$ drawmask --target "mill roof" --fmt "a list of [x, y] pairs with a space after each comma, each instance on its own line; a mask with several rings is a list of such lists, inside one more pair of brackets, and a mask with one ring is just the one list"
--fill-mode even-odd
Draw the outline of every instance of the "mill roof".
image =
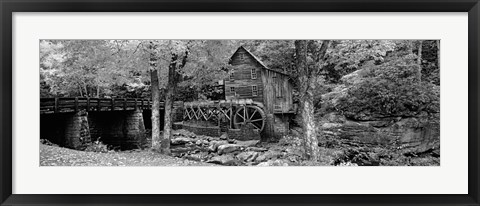
[[[249, 50], [242, 46], [240, 46], [234, 53], [232, 56], [232, 57], [241, 49], [245, 50], [247, 53], [249, 55], [258, 63], [265, 69], [271, 71], [281, 74], [289, 76], [287, 73], [272, 69], [266, 66], [261, 60], [261, 59], [256, 56], [251, 52]], [[231, 62], [231, 59], [230, 60]]]

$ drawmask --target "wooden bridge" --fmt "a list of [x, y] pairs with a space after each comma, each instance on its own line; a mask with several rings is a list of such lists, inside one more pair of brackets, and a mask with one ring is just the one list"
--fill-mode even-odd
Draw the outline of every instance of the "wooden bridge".
[[[76, 149], [80, 149], [92, 142], [98, 140], [101, 136], [101, 141], [107, 144], [117, 146], [124, 148], [138, 147], [145, 142], [145, 129], [151, 127], [150, 112], [153, 102], [148, 99], [122, 98], [99, 98], [76, 97], [72, 98], [40, 98], [40, 125], [41, 123], [40, 137], [59, 145]], [[160, 102], [160, 116], [162, 116], [164, 111], [164, 103]], [[182, 106], [181, 102], [174, 102], [174, 109]]]
[[[40, 98], [40, 114], [59, 113], [76, 112], [81, 110], [92, 111], [126, 111], [140, 109], [151, 109], [152, 103], [150, 99], [118, 98], [97, 98], [79, 97], [74, 98]], [[161, 102], [160, 107], [163, 108], [165, 103]]]

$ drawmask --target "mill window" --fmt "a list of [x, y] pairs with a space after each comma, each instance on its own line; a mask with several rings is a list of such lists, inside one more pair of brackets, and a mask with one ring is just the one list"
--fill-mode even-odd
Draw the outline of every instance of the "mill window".
[[242, 60], [244, 60], [246, 58], [244, 53], [240, 53], [239, 55], [239, 59]]
[[278, 81], [276, 84], [276, 97], [280, 98], [283, 97], [282, 90], [282, 86]]
[[252, 96], [258, 96], [258, 93], [257, 86], [252, 86]]
[[251, 79], [256, 79], [257, 77], [256, 69], [252, 69], [251, 72]]

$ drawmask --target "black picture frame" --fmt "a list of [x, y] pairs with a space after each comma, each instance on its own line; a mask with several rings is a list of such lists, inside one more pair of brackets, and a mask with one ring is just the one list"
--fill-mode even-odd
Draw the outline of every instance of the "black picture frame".
[[[214, 0], [109, 0], [0, 0], [1, 20], [0, 44], [1, 50], [0, 60], [1, 64], [0, 75], [1, 88], [0, 93], [0, 145], [1, 149], [0, 156], [0, 198], [1, 205], [137, 205], [297, 205], [437, 205], [480, 205], [479, 184], [479, 112], [478, 108], [479, 92], [479, 14], [480, 8], [478, 0], [341, 0], [334, 1], [330, 0], [232, 0], [228, 1]], [[443, 195], [424, 195], [420, 194], [390, 195], [255, 195], [125, 195], [101, 195], [97, 194], [79, 195], [56, 195], [12, 194], [12, 16], [13, 12], [468, 12], [468, 64], [469, 70], [468, 129], [468, 165], [468, 194], [462, 195], [447, 194]]]

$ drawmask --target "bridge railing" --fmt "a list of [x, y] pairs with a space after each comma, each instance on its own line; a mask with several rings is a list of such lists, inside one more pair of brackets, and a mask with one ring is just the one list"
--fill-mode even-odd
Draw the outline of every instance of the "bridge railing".
[[80, 97], [75, 98], [40, 98], [40, 113], [55, 113], [72, 112], [76, 112], [80, 110], [93, 111], [120, 111], [124, 110], [147, 109], [151, 109], [152, 103], [149, 99], [119, 98], [98, 98]]

